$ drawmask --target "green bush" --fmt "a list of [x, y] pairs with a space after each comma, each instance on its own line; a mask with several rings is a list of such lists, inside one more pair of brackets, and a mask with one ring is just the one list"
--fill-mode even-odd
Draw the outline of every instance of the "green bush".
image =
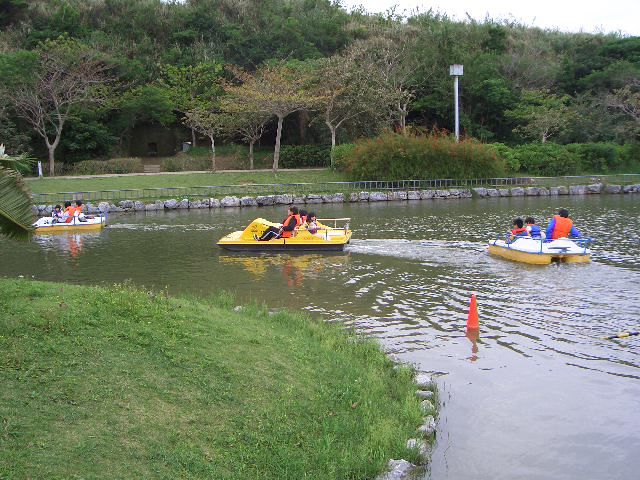
[[533, 143], [518, 146], [514, 148], [514, 155], [521, 165], [521, 170], [529, 175], [540, 176], [553, 176], [572, 175], [580, 173], [581, 169], [580, 158], [575, 152], [571, 152], [567, 147], [553, 143]]
[[68, 167], [67, 172], [74, 175], [87, 175], [110, 174], [115, 174], [138, 173], [143, 172], [144, 168], [140, 158], [117, 158], [108, 160], [89, 160], [76, 163], [72, 167]]
[[620, 154], [619, 146], [612, 143], [586, 143], [582, 144], [576, 144], [566, 145], [569, 151], [578, 155], [580, 160], [582, 171], [586, 173], [607, 173], [610, 171], [614, 171], [622, 167], [623, 160]]
[[209, 152], [209, 156], [203, 156], [194, 157], [190, 156], [182, 156], [168, 157], [163, 159], [161, 165], [161, 170], [165, 172], [199, 171], [210, 170], [211, 166], [210, 149]]
[[504, 160], [505, 168], [505, 173], [513, 175], [519, 173], [521, 165], [519, 161], [514, 152], [514, 149], [502, 143], [494, 143], [490, 145], [495, 149], [497, 154], [500, 158]]
[[330, 148], [325, 146], [315, 145], [301, 145], [295, 146], [289, 145], [281, 146], [280, 155], [280, 167], [285, 168], [322, 167], [326, 167], [330, 165]]
[[355, 144], [350, 143], [336, 146], [333, 151], [333, 169], [340, 171], [345, 171], [347, 167], [348, 163], [348, 159], [352, 154], [355, 148]]
[[625, 169], [630, 170], [636, 171], [640, 170], [640, 143], [630, 143], [618, 147], [618, 153], [620, 160], [621, 164]]
[[504, 176], [504, 161], [496, 154], [496, 150], [490, 146], [468, 139], [457, 142], [451, 137], [440, 135], [427, 135], [407, 136], [388, 132], [376, 138], [359, 140], [352, 151], [346, 158], [346, 170], [352, 180], [393, 180], [437, 178], [473, 178]]

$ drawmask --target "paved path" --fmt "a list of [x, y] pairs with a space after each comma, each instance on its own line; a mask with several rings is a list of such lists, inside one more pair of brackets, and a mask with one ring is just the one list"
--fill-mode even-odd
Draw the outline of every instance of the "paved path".
[[[44, 178], [67, 179], [82, 179], [105, 178], [121, 177], [144, 176], [175, 175], [198, 174], [234, 173], [259, 173], [272, 172], [272, 169], [258, 169], [250, 170], [243, 169], [239, 170], [216, 170], [214, 173], [209, 170], [201, 171], [167, 172], [153, 173], [140, 173], [118, 174], [85, 175], [79, 176], [66, 176], [44, 177]], [[309, 168], [287, 169], [278, 169], [278, 172], [293, 172], [316, 171], [323, 171], [327, 168]], [[35, 177], [27, 177], [26, 181], [32, 181], [40, 179]]]

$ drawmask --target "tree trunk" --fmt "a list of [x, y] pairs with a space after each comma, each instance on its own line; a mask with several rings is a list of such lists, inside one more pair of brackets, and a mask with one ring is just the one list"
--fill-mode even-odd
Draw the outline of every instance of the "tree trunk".
[[306, 144], [307, 130], [307, 126], [309, 122], [309, 112], [306, 110], [300, 110], [298, 116], [298, 121], [299, 123], [298, 127], [299, 131], [299, 140], [300, 144]]
[[249, 166], [250, 170], [254, 170], [254, 146], [255, 140], [251, 139], [249, 145]]
[[277, 173], [280, 151], [280, 145], [283, 122], [284, 115], [278, 115], [278, 121], [277, 130], [276, 141], [274, 149], [273, 166], [273, 171]]
[[191, 129], [192, 143], [192, 147], [196, 147], [197, 145], [197, 139], [196, 132], [192, 127]]
[[49, 170], [50, 176], [55, 176], [55, 151], [60, 141], [62, 128], [62, 124], [58, 130], [58, 133], [53, 143], [49, 143], [49, 139], [45, 136], [45, 142], [48, 149], [49, 165]]
[[331, 141], [330, 162], [330, 166], [333, 167], [334, 165], [334, 151], [336, 144], [336, 132], [337, 128], [329, 123], [330, 122], [326, 122], [331, 132]]
[[213, 136], [210, 136], [211, 144], [212, 156], [211, 154], [212, 167], [212, 171], [215, 171], [216, 169], [216, 157], [215, 144], [215, 140]]
[[55, 160], [54, 158], [55, 148], [54, 146], [47, 143], [48, 152], [49, 164], [49, 175], [53, 177], [54, 175], [55, 177]]

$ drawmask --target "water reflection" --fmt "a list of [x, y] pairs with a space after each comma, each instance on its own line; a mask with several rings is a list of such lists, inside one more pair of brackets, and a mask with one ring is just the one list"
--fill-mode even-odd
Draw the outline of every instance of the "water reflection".
[[254, 277], [256, 281], [263, 281], [274, 269], [279, 270], [289, 288], [302, 287], [305, 278], [319, 278], [323, 271], [339, 266], [344, 267], [348, 262], [349, 257], [347, 253], [325, 255], [321, 254], [255, 254], [229, 253], [225, 252], [218, 256], [219, 262], [223, 264], [240, 266]]

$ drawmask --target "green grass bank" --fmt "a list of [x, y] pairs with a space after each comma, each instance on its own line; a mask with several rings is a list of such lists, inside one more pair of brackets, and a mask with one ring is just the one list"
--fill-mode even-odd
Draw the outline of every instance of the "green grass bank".
[[26, 178], [27, 183], [32, 193], [76, 192], [89, 191], [160, 188], [230, 185], [296, 183], [309, 183], [347, 181], [344, 174], [327, 169], [321, 170], [282, 171], [277, 173], [269, 172], [232, 172], [198, 173], [174, 175], [138, 175], [115, 177], [85, 178], [72, 179], [63, 177], [43, 178]]
[[417, 460], [417, 453], [404, 447], [423, 419], [410, 369], [395, 367], [374, 342], [346, 335], [341, 329], [297, 314], [283, 312], [270, 315], [265, 308], [253, 305], [235, 312], [233, 297], [222, 295], [213, 299], [168, 298], [163, 294], [136, 290], [127, 285], [103, 288], [0, 279], [0, 478], [198, 478], [233, 479], [372, 479], [392, 457]]

